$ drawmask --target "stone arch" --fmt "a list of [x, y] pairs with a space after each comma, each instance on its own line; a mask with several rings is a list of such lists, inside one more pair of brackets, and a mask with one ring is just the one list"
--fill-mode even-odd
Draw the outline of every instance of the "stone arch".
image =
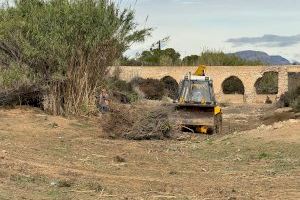
[[163, 83], [165, 91], [168, 97], [173, 98], [171, 99], [176, 99], [177, 97], [179, 86], [178, 81], [177, 83], [176, 79], [171, 76], [165, 76], [159, 80]]
[[278, 81], [278, 72], [276, 71], [266, 71], [268, 72], [264, 72], [262, 76], [256, 80], [255, 84], [254, 85], [256, 92], [256, 94], [268, 94], [273, 95], [278, 94], [278, 88], [279, 90]]
[[222, 82], [222, 90], [224, 94], [239, 94], [244, 95], [245, 93], [245, 88], [243, 82], [236, 76], [231, 76], [227, 78]]

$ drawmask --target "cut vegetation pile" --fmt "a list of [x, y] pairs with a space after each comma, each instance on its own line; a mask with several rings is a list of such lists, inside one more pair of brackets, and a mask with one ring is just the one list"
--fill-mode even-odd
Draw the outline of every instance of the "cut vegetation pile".
[[134, 106], [114, 105], [111, 113], [110, 113], [103, 117], [103, 129], [107, 137], [115, 139], [121, 138], [125, 139], [134, 140], [158, 140], [171, 138], [175, 130], [175, 126], [171, 125], [168, 117], [170, 112], [170, 109], [166, 107], [151, 108], [147, 108], [144, 106]]
[[160, 80], [156, 79], [149, 78], [147, 79], [140, 78], [136, 78], [131, 81], [131, 85], [136, 88], [138, 88], [139, 91], [142, 92], [143, 96], [147, 99], [154, 100], [161, 100], [162, 98], [165, 94], [165, 90], [164, 85]]
[[176, 99], [178, 93], [179, 85], [175, 79], [169, 76], [167, 76], [163, 78], [162, 77], [161, 81], [164, 85], [164, 87], [168, 97], [170, 97], [172, 99]]
[[7, 106], [24, 105], [28, 105], [36, 107], [40, 107], [42, 106], [43, 96], [44, 90], [40, 87], [33, 85], [27, 86], [23, 85], [16, 89], [4, 90], [0, 91], [0, 106]]

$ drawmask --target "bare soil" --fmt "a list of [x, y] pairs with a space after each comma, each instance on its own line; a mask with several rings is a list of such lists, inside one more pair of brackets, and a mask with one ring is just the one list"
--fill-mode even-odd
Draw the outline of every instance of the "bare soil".
[[170, 140], [150, 141], [136, 141], [103, 139], [101, 129], [97, 120], [85, 119], [67, 119], [60, 117], [49, 116], [39, 110], [29, 108], [1, 109], [0, 115], [0, 199], [148, 199], [300, 199], [300, 135], [300, 120], [289, 121], [272, 126], [261, 126], [265, 122], [263, 117], [273, 115], [274, 109], [270, 107], [252, 106], [241, 106], [231, 106], [224, 108], [224, 123], [226, 134], [215, 136], [197, 136], [185, 141]]

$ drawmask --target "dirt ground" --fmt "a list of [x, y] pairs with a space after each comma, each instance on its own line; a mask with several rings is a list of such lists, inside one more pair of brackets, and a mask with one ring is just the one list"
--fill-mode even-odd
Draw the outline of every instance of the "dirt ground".
[[102, 133], [97, 121], [83, 118], [79, 119], [68, 119], [50, 116], [37, 109], [28, 108], [0, 109], [0, 199], [149, 199], [295, 199], [300, 199], [300, 123], [299, 119], [282, 122], [277, 121], [293, 118], [291, 112], [275, 111], [271, 106], [254, 106], [236, 105], [224, 107], [224, 126], [225, 134], [216, 136], [208, 136], [204, 135], [185, 141], [170, 140], [156, 141], [142, 141], [108, 140], [101, 137]]

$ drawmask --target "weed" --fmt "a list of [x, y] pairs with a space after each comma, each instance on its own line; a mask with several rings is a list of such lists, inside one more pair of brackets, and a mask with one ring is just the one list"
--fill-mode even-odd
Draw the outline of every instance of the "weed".
[[114, 161], [119, 162], [126, 162], [125, 158], [124, 158], [120, 156], [115, 156], [114, 159]]
[[171, 175], [177, 175], [179, 173], [177, 171], [173, 171], [173, 170], [168, 173]]
[[104, 189], [102, 185], [100, 183], [96, 182], [92, 181], [94, 182], [88, 182], [87, 185], [88, 188], [95, 191], [96, 192], [102, 192]]
[[260, 159], [265, 159], [270, 157], [271, 156], [267, 153], [263, 152], [259, 154], [258, 157]]
[[73, 182], [69, 180], [60, 180], [57, 182], [57, 186], [60, 187], [71, 187], [73, 184]]
[[211, 139], [207, 139], [206, 142], [208, 145], [213, 145], [213, 141]]

